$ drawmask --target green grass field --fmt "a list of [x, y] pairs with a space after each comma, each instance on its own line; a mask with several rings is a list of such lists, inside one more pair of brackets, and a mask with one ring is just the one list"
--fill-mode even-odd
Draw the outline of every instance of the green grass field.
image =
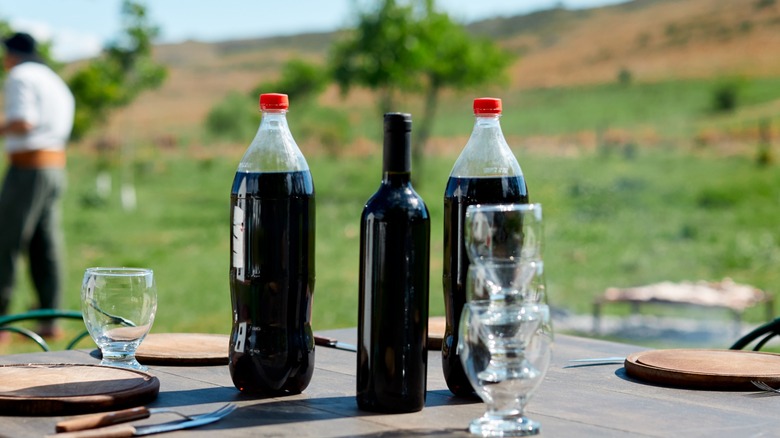
[[[770, 119], [777, 125], [780, 120], [775, 104], [780, 97], [780, 78], [751, 78], [727, 77], [697, 80], [673, 80], [664, 82], [623, 84], [615, 83], [592, 86], [515, 90], [507, 93], [497, 86], [483, 90], [484, 94], [502, 97], [504, 104], [502, 126], [506, 137], [522, 137], [542, 135], [564, 135], [597, 130], [622, 129], [638, 133], [650, 131], [663, 138], [692, 138], [700, 132], [713, 129], [725, 132], [753, 129], [761, 119]], [[472, 124], [471, 99], [478, 96], [472, 93], [459, 93], [443, 97], [431, 135], [442, 138], [467, 135], [469, 131], [464, 129]], [[353, 115], [351, 120], [360, 120], [353, 129], [356, 135], [381, 141], [381, 120], [371, 110]], [[731, 113], [718, 113], [713, 110], [716, 91], [723, 89], [729, 90], [736, 100], [737, 110]], [[399, 102], [402, 111], [421, 112], [423, 107], [417, 98]], [[453, 144], [452, 153], [457, 152], [458, 146]]]
[[[780, 168], [776, 165], [757, 166], [749, 144], [744, 153], [725, 156], [708, 150], [671, 143], [646, 147], [642, 144], [584, 151], [575, 156], [514, 148], [525, 174], [532, 200], [544, 204], [546, 242], [545, 255], [550, 304], [577, 314], [589, 314], [593, 297], [611, 286], [624, 287], [663, 281], [718, 280], [726, 277], [774, 292], [780, 278]], [[95, 181], [98, 163], [93, 153], [75, 148], [69, 154], [69, 187], [63, 204], [67, 246], [67, 282], [63, 308], [79, 309], [80, 282], [84, 268], [101, 265], [146, 266], [155, 270], [159, 294], [159, 308], [153, 331], [229, 332], [231, 316], [228, 276], [230, 186], [242, 151], [234, 147], [224, 154], [212, 149], [208, 158], [195, 157], [188, 145], [162, 152], [149, 145], [139, 145], [133, 163], [113, 170], [113, 188], [106, 200], [96, 196]], [[315, 330], [357, 325], [359, 217], [364, 203], [377, 187], [381, 176], [380, 149], [371, 158], [308, 156], [316, 188], [317, 215], [316, 278], [313, 318]], [[427, 157], [418, 190], [428, 205], [432, 216], [431, 315], [443, 315], [441, 280], [442, 258], [442, 197], [450, 169], [462, 145], [457, 144], [451, 154]], [[576, 121], [563, 122], [584, 96], [572, 91], [574, 101], [561, 102], [549, 96], [537, 104], [550, 114], [545, 125], [580, 128]], [[19, 313], [35, 305], [24, 264], [11, 310]], [[137, 209], [123, 211], [119, 199], [121, 179], [132, 179], [137, 193]], [[682, 124], [710, 123], [698, 104], [690, 103], [679, 116]], [[588, 91], [593, 106], [607, 108], [616, 98], [611, 86], [601, 91], [597, 87]], [[468, 135], [472, 122], [464, 117], [459, 130], [438, 126], [437, 136]], [[679, 87], [681, 101], [702, 100], [700, 87]], [[752, 309], [745, 317], [760, 322], [762, 309]], [[660, 113], [666, 107], [649, 104], [648, 112]], [[508, 127], [508, 134], [524, 133]]]

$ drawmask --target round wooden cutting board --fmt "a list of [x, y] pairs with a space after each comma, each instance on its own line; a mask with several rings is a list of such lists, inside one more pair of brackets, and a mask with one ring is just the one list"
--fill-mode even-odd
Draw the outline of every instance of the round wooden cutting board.
[[136, 359], [143, 364], [178, 365], [223, 365], [228, 363], [229, 336], [217, 334], [171, 333], [152, 333], [145, 338], [136, 352]]
[[62, 415], [79, 414], [139, 406], [152, 401], [158, 396], [160, 384], [158, 378], [139, 371], [95, 365], [61, 364], [0, 365], [0, 415]]
[[780, 355], [776, 354], [737, 350], [671, 349], [667, 350], [653, 350], [632, 354], [625, 361], [626, 372], [629, 376], [642, 380], [663, 385], [694, 389], [719, 390], [758, 390], [750, 381], [759, 380], [772, 385], [780, 385]]

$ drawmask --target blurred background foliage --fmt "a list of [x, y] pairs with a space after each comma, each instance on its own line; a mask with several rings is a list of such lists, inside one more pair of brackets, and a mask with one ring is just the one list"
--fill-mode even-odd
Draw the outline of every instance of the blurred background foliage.
[[[213, 43], [154, 44], [159, 28], [147, 19], [152, 2], [126, 1], [120, 12], [126, 27], [99, 57], [58, 66], [75, 91], [86, 124], [69, 151], [70, 186], [64, 202], [69, 275], [65, 307], [79, 308], [79, 284], [84, 267], [106, 265], [153, 266], [160, 283], [160, 310], [154, 331], [227, 332], [231, 320], [227, 275], [229, 192], [235, 168], [259, 126], [258, 93], [283, 92], [291, 96], [289, 123], [311, 166], [317, 191], [317, 277], [313, 310], [315, 330], [356, 325], [359, 216], [364, 203], [381, 178], [381, 113], [388, 110], [411, 112], [414, 118], [414, 178], [432, 216], [431, 313], [441, 314], [442, 195], [449, 171], [472, 130], [471, 99], [490, 94], [504, 99], [502, 127], [526, 175], [532, 200], [545, 204], [546, 260], [551, 303], [560, 314], [589, 315], [594, 297], [607, 289], [667, 281], [732, 279], [774, 292], [780, 279], [780, 179], [776, 151], [780, 129], [780, 59], [774, 52], [780, 41], [780, 6], [773, 0], [689, 1], [637, 0], [602, 8], [571, 11], [561, 7], [512, 17], [501, 17], [463, 25], [447, 15], [432, 1], [385, 0], [361, 3], [349, 28], [335, 32]], [[29, 282], [23, 278], [12, 308], [21, 312], [34, 304]], [[763, 319], [763, 309], [750, 309], [745, 319], [755, 323]], [[607, 311], [623, 315], [629, 311], [616, 305]], [[138, 203], [125, 202], [130, 186]]]

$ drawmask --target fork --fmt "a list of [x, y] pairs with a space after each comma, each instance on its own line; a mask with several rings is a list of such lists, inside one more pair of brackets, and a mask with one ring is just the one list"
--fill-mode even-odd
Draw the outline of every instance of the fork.
[[762, 381], [758, 381], [752, 380], [751, 383], [758, 388], [765, 391], [769, 392], [780, 393], [780, 389], [776, 389], [770, 386], [764, 382]]
[[195, 415], [187, 415], [170, 408], [152, 408], [140, 407], [111, 412], [92, 415], [62, 421], [56, 424], [55, 428], [56, 432], [68, 432], [96, 428], [147, 418], [152, 414], [163, 413], [169, 413], [177, 415], [186, 420], [192, 420], [210, 417], [221, 417], [227, 415], [235, 410], [236, 406], [231, 402], [211, 412]]

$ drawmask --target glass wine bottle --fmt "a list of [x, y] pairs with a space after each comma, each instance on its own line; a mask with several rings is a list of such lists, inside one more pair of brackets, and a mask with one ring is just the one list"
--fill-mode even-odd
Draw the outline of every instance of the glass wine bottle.
[[357, 404], [360, 409], [381, 412], [412, 412], [421, 410], [425, 404], [427, 369], [427, 335], [429, 288], [430, 221], [428, 209], [422, 199], [414, 190], [411, 183], [410, 141], [411, 115], [389, 112], [384, 119], [384, 146], [383, 177], [380, 187], [365, 205], [361, 220], [357, 374]]

